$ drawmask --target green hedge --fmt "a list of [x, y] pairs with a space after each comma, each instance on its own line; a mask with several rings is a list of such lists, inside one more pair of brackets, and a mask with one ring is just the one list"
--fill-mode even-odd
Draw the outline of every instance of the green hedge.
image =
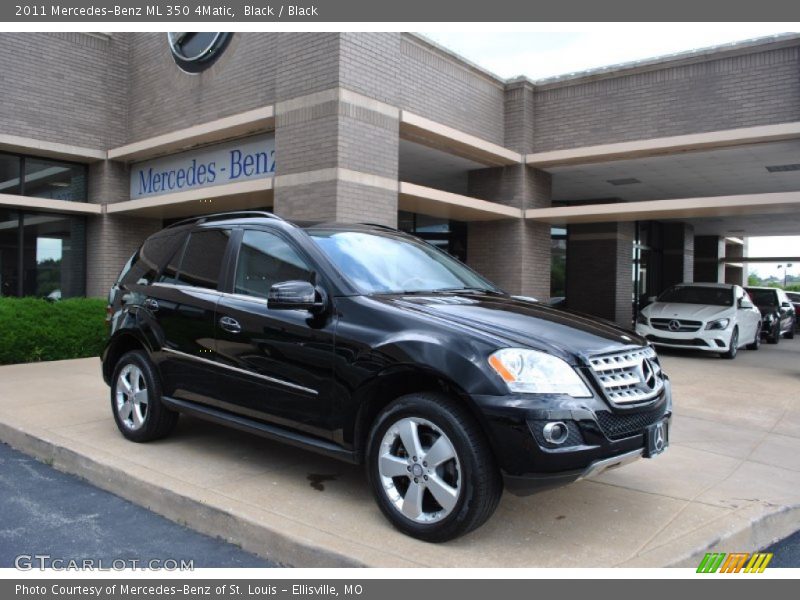
[[75, 298], [52, 302], [36, 298], [18, 298], [2, 297], [0, 301], [0, 364], [9, 364], [40, 361], [60, 360], [100, 355], [107, 332], [105, 317], [106, 300], [97, 298]]

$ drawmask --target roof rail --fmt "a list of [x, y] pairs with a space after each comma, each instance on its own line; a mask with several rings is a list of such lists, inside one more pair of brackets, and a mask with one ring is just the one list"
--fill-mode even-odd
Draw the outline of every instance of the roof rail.
[[265, 211], [230, 211], [232, 212], [216, 213], [188, 218], [169, 225], [167, 229], [193, 223], [200, 224], [212, 220], [220, 220], [228, 218], [233, 218], [243, 216], [258, 216], [275, 219], [281, 221], [285, 221], [282, 218], [272, 213]]
[[363, 222], [361, 222], [357, 224], [368, 226], [375, 227], [392, 231], [399, 231], [398, 229], [387, 225], [375, 223]]

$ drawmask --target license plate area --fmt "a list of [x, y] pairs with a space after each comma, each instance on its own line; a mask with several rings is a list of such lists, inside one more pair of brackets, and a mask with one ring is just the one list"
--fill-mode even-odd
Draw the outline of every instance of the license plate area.
[[644, 458], [652, 458], [662, 453], [669, 446], [669, 421], [664, 419], [647, 427], [645, 431], [645, 447]]

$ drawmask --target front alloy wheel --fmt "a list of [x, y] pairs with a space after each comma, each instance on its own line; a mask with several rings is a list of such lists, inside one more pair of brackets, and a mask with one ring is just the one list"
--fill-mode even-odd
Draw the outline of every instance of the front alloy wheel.
[[399, 420], [388, 429], [381, 442], [378, 469], [385, 493], [395, 508], [407, 518], [418, 523], [435, 523], [447, 517], [455, 507], [461, 493], [460, 466], [454, 446], [445, 433], [430, 421], [415, 417], [407, 417]]
[[486, 436], [468, 409], [456, 399], [438, 393], [420, 392], [398, 398], [383, 409], [374, 422], [369, 435], [366, 458], [369, 481], [379, 507], [397, 529], [416, 538], [430, 542], [443, 542], [460, 536], [482, 525], [494, 512], [502, 493], [502, 481]]
[[733, 331], [731, 335], [730, 343], [728, 351], [720, 354], [721, 357], [727, 359], [733, 359], [737, 356], [739, 341], [739, 332], [738, 327], [734, 327]]

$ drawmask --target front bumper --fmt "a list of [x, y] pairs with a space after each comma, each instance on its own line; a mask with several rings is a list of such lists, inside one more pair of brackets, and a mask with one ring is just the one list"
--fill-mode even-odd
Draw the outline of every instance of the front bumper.
[[656, 346], [686, 349], [691, 349], [710, 352], [725, 352], [729, 350], [732, 331], [730, 327], [724, 330], [706, 330], [702, 328], [693, 332], [672, 332], [667, 330], [657, 329], [637, 322], [636, 333], [645, 338], [652, 344]]
[[512, 476], [504, 473], [504, 483], [507, 490], [515, 495], [524, 496], [570, 483], [598, 475], [608, 470], [614, 469], [632, 463], [644, 457], [644, 448], [634, 450], [618, 455], [603, 459], [599, 459], [593, 462], [584, 469], [580, 471], [568, 473], [527, 476]]
[[[644, 404], [635, 406], [612, 406], [599, 396], [578, 399], [560, 395], [531, 397], [526, 395], [492, 396], [473, 397], [481, 410], [508, 491], [517, 495], [525, 495], [567, 484], [631, 462], [643, 456], [645, 452], [645, 431], [648, 426], [662, 420], [672, 421], [671, 386], [667, 377], [660, 396]], [[568, 426], [569, 434], [564, 445], [549, 444], [541, 434], [544, 423], [560, 420]]]

